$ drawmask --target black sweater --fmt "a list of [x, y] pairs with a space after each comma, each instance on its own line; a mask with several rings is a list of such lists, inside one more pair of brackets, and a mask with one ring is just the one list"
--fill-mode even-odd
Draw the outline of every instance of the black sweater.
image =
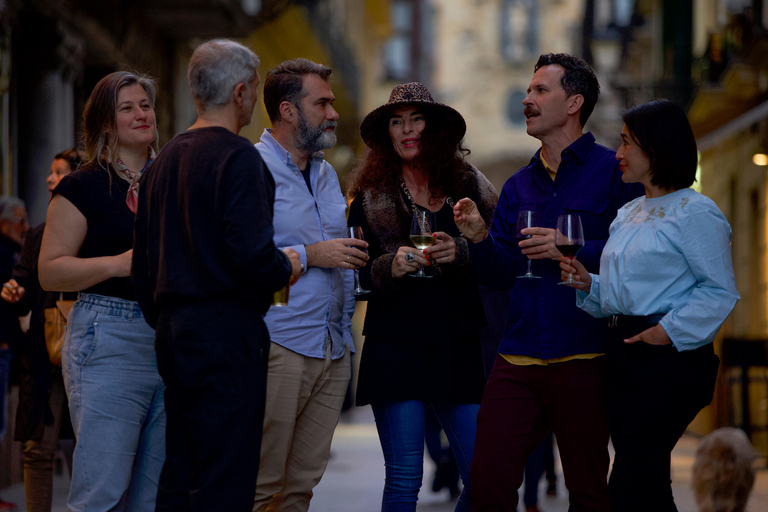
[[287, 283], [291, 270], [287, 257], [274, 246], [272, 221], [275, 184], [258, 152], [249, 141], [223, 128], [214, 127], [192, 130], [179, 134], [166, 145], [142, 178], [135, 230], [132, 277], [138, 300], [149, 324], [155, 326], [160, 311], [166, 304], [216, 300], [248, 301], [254, 303], [254, 314], [264, 315], [269, 305], [272, 293]]

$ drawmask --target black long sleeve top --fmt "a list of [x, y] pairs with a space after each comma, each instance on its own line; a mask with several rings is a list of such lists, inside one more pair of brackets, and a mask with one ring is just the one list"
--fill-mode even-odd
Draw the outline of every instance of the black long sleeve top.
[[182, 132], [166, 145], [142, 178], [135, 228], [132, 277], [138, 300], [149, 324], [155, 326], [160, 311], [167, 303], [211, 300], [246, 301], [254, 303], [254, 314], [264, 315], [269, 305], [272, 293], [286, 284], [290, 278], [291, 266], [286, 256], [273, 243], [273, 208], [275, 188], [274, 181], [257, 151], [248, 140], [223, 128], [211, 127]]

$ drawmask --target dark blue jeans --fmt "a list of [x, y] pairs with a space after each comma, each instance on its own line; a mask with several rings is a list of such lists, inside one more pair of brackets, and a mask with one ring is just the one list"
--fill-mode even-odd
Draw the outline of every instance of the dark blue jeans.
[[382, 505], [382, 512], [415, 512], [423, 475], [425, 416], [425, 407], [432, 407], [447, 437], [459, 467], [464, 488], [455, 508], [455, 512], [470, 512], [470, 465], [473, 455], [478, 404], [433, 403], [427, 404], [415, 401], [391, 402], [372, 406], [385, 460], [386, 476]]

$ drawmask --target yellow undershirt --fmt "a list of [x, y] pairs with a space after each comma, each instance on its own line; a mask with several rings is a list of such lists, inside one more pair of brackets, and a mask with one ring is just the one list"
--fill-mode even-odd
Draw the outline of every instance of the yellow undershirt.
[[[498, 354], [504, 359], [511, 364], [515, 365], [524, 366], [536, 365], [545, 366], [551, 364], [581, 359], [592, 359], [604, 355], [603, 353], [589, 353], [587, 354], [578, 354], [546, 360], [529, 356], [506, 354]], [[554, 182], [557, 171], [552, 169], [546, 161], [542, 153], [540, 153], [540, 158], [547, 172]]]
[[540, 154], [540, 158], [546, 170], [553, 181], [555, 180], [556, 175], [557, 171], [551, 168], [551, 167], [546, 161], [543, 155], [543, 150]]

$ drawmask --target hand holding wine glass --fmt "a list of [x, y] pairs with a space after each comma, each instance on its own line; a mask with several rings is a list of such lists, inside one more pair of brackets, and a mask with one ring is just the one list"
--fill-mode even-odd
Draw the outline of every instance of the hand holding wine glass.
[[561, 256], [560, 266], [561, 270], [561, 277], [564, 283], [571, 275], [573, 278], [574, 284], [567, 284], [571, 287], [589, 294], [591, 289], [592, 277], [580, 261], [576, 259], [569, 259]]
[[[434, 234], [436, 230], [436, 221], [434, 212], [427, 210], [416, 208], [413, 217], [410, 234], [411, 241], [418, 250], [423, 250], [435, 244], [437, 240]], [[417, 273], [410, 276], [415, 277], [424, 278], [433, 277], [424, 273], [424, 268], [421, 264]]]
[[[535, 211], [523, 210], [518, 213], [518, 218], [515, 231], [516, 240], [518, 244], [524, 240], [530, 239], [532, 235], [523, 234], [522, 231], [527, 228], [537, 227], [537, 219]], [[540, 277], [533, 274], [531, 265], [532, 265], [530, 257], [527, 261], [526, 273], [516, 277], [519, 279], [539, 279]]]
[[[364, 295], [370, 293], [370, 290], [363, 289], [360, 284], [358, 267], [355, 267], [353, 271], [354, 273], [354, 290], [353, 294], [356, 296]], [[348, 234], [349, 238], [354, 239], [365, 241], [362, 226], [349, 226], [348, 229]], [[367, 254], [367, 248], [359, 248], [359, 249]]]
[[[579, 215], [573, 214], [564, 214], [559, 217], [557, 222], [556, 245], [558, 250], [572, 263], [577, 254], [583, 247], [585, 242], [582, 225]], [[573, 278], [573, 274], [569, 273], [568, 279], [558, 284], [572, 285], [577, 283]]]

